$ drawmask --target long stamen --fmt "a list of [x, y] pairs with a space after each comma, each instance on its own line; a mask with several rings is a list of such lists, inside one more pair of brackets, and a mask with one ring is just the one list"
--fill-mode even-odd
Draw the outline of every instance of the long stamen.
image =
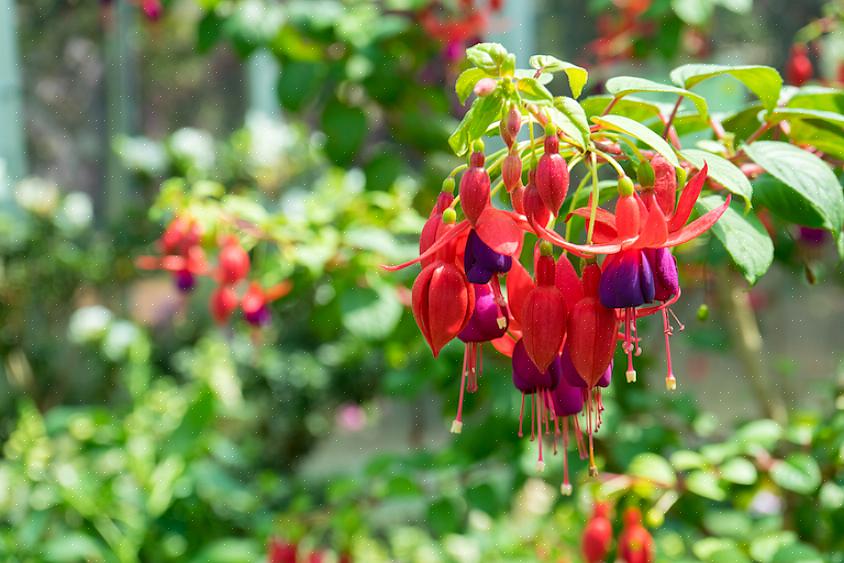
[[523, 437], [523, 422], [525, 406], [525, 395], [526, 394], [522, 393], [521, 405], [519, 417], [519, 424], [518, 437], [521, 438]]
[[468, 343], [466, 349], [466, 354], [468, 357], [468, 367], [469, 375], [467, 387], [468, 392], [473, 393], [477, 392], [478, 388], [477, 351], [477, 343]]
[[531, 434], [530, 441], [535, 441], [535, 417], [536, 405], [535, 407], [536, 402], [535, 400], [536, 396], [535, 392], [531, 394]]
[[573, 416], [572, 419], [574, 421], [575, 433], [576, 444], [579, 456], [581, 460], [586, 459], [587, 455], [585, 446], [583, 438], [583, 433], [580, 425], [579, 416]]
[[637, 377], [636, 372], [633, 366], [633, 351], [634, 345], [631, 341], [631, 325], [633, 322], [632, 318], [633, 314], [633, 309], [629, 308], [625, 310], [625, 327], [624, 344], [623, 348], [625, 353], [627, 354], [628, 364], [626, 374], [626, 379], [628, 383], [632, 383], [636, 381]]
[[543, 391], [538, 389], [536, 402], [537, 406], [537, 427], [538, 451], [537, 472], [544, 472], [545, 466], [543, 458], [543, 439], [542, 435], [543, 425], [543, 412], [541, 396], [539, 395]]
[[451, 433], [460, 434], [462, 431], [462, 411], [465, 392], [467, 373], [467, 367], [469, 351], [468, 348], [464, 351], [464, 358], [461, 379], [458, 407], [456, 418], [452, 423], [451, 429]]
[[662, 313], [664, 324], [664, 332], [666, 355], [667, 374], [666, 379], [666, 388], [669, 390], [675, 390], [677, 383], [675, 376], [673, 372], [670, 348], [670, 337], [673, 333], [666, 311], [664, 309]]
[[587, 405], [587, 419], [588, 429], [589, 451], [589, 475], [593, 477], [597, 477], [598, 472], [594, 457], [593, 423], [592, 420], [592, 399], [590, 395]]
[[553, 450], [553, 454], [556, 455], [558, 450], [557, 443], [560, 436], [559, 418], [554, 414], [554, 437], [553, 444], [554, 448]]
[[596, 431], [599, 430], [602, 424], [602, 414], [604, 409], [602, 401], [601, 389], [596, 387], [595, 392], [597, 403], [597, 424]]
[[642, 349], [640, 345], [640, 340], [638, 336], [636, 319], [638, 318], [633, 313], [632, 317], [633, 339], [635, 346], [635, 356], [638, 357], [642, 354]]
[[563, 422], [563, 461], [564, 475], [563, 482], [561, 486], [561, 493], [565, 496], [570, 496], [572, 493], [572, 486], [569, 480], [568, 447], [569, 439], [569, 430], [568, 417], [564, 417]]

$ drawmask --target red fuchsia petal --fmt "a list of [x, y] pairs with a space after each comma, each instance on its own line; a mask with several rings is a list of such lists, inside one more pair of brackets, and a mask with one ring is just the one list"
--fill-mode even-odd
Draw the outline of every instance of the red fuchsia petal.
[[250, 260], [249, 255], [246, 251], [235, 238], [229, 237], [224, 243], [220, 251], [218, 259], [218, 272], [221, 283], [228, 285], [234, 284], [245, 278], [248, 274], [250, 267]]
[[[595, 223], [595, 228], [604, 227], [608, 232], [617, 233], [616, 222], [616, 216], [612, 213], [602, 208], [596, 208]], [[576, 209], [566, 217], [566, 221], [570, 220], [571, 216], [574, 215], [581, 217], [588, 220], [591, 216], [591, 208], [587, 207], [583, 207]]]
[[457, 224], [441, 238], [437, 239], [427, 250], [414, 259], [399, 265], [382, 265], [381, 267], [387, 271], [397, 271], [423, 261], [430, 257], [434, 257], [439, 250], [462, 235], [467, 234], [471, 226], [466, 220]]
[[594, 297], [585, 297], [575, 306], [569, 317], [567, 344], [571, 357], [572, 362], [580, 375], [589, 387], [595, 387], [612, 360], [615, 349], [617, 326], [617, 319], [614, 311], [605, 307]]
[[210, 298], [209, 307], [212, 316], [217, 324], [222, 325], [226, 323], [235, 309], [237, 308], [238, 302], [238, 297], [233, 287], [229, 286], [220, 286], [212, 293]]
[[490, 179], [486, 170], [481, 166], [472, 166], [464, 172], [460, 184], [460, 203], [466, 217], [474, 226], [481, 214], [490, 204]]
[[522, 324], [522, 319], [521, 314], [527, 297], [530, 292], [535, 286], [533, 280], [521, 263], [514, 260], [512, 267], [506, 278], [506, 288], [509, 306], [512, 315], [518, 323]]
[[411, 306], [414, 318], [419, 329], [429, 346], [433, 348], [431, 337], [429, 322], [429, 303], [430, 283], [433, 276], [434, 269], [438, 267], [440, 263], [435, 263], [429, 265], [423, 269], [417, 277], [412, 287], [412, 291]]
[[510, 334], [506, 334], [501, 337], [493, 340], [491, 342], [495, 350], [506, 357], [512, 357], [512, 356], [516, 341]]
[[548, 209], [543, 201], [537, 188], [534, 184], [529, 184], [525, 191], [524, 202], [525, 214], [531, 225], [536, 224], [543, 228], [547, 226], [553, 213]]
[[512, 256], [517, 256], [521, 249], [523, 235], [522, 231], [508, 213], [489, 206], [481, 213], [476, 225], [476, 232], [484, 243], [497, 253]]
[[[646, 196], [647, 215], [644, 219], [639, 237], [635, 245], [636, 248], [654, 248], [662, 246], [668, 238], [668, 227], [667, 222], [660, 206], [656, 201], [653, 193]], [[647, 205], [652, 201], [652, 205]]]
[[523, 340], [527, 353], [534, 363], [543, 373], [558, 355], [566, 335], [566, 314], [565, 301], [560, 291], [554, 286], [536, 287], [529, 293], [522, 310]]
[[654, 184], [653, 188], [656, 196], [656, 201], [662, 210], [664, 215], [669, 216], [674, 212], [677, 188], [677, 177], [675, 169], [665, 158], [658, 154], [652, 158], [650, 163], [654, 172]]
[[265, 290], [265, 296], [268, 303], [279, 299], [289, 294], [293, 287], [293, 284], [288, 279]]
[[538, 236], [580, 257], [588, 257], [601, 254], [612, 254], [621, 250], [621, 244], [615, 242], [587, 245], [582, 245], [571, 243], [554, 231], [544, 228], [538, 228]]
[[567, 310], [571, 310], [574, 306], [583, 296], [583, 287], [573, 266], [565, 254], [561, 254], [556, 264], [555, 283], [556, 287], [561, 291], [566, 302]]
[[627, 241], [638, 238], [641, 226], [641, 212], [637, 198], [631, 195], [629, 196], [620, 196], [616, 204], [615, 214], [618, 236], [621, 241]]
[[468, 322], [471, 316], [474, 300], [474, 291], [471, 284], [466, 280], [465, 275], [452, 263], [440, 263], [435, 265], [429, 286], [427, 323], [430, 328], [430, 344], [435, 357], [439, 354], [442, 347], [459, 334]]
[[679, 230], [685, 224], [688, 219], [701, 192], [703, 186], [708, 174], [708, 166], [705, 162], [704, 165], [696, 175], [689, 180], [681, 194], [674, 214], [669, 218], [668, 229], [670, 233]]
[[432, 213], [425, 223], [421, 232], [419, 242], [419, 251], [420, 255], [424, 254], [435, 242], [439, 224], [442, 223], [442, 214]]
[[675, 232], [671, 232], [663, 247], [673, 247], [689, 241], [699, 236], [711, 228], [718, 219], [722, 216], [729, 206], [732, 194], [728, 194], [724, 203], [719, 207], [708, 212], [683, 228]]

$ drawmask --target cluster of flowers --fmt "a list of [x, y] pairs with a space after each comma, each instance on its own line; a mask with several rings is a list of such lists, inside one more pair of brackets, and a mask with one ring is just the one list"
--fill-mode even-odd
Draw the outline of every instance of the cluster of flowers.
[[442, 42], [445, 46], [444, 52], [446, 60], [455, 61], [462, 59], [466, 47], [478, 41], [488, 31], [490, 14], [500, 12], [504, 5], [504, 0], [492, 0], [482, 3], [471, 0], [460, 0], [457, 13], [444, 9], [440, 2], [431, 2], [418, 13], [418, 22], [429, 36]]
[[[632, 357], [641, 353], [636, 327], [639, 317], [661, 314], [667, 346], [673, 331], [668, 309], [681, 295], [676, 261], [669, 250], [706, 232], [724, 212], [730, 201], [686, 225], [707, 176], [706, 165], [691, 178], [678, 197], [677, 171], [660, 155], [650, 156], [639, 164], [638, 186], [620, 169], [614, 213], [598, 206], [597, 198], [590, 198], [588, 206], [573, 210], [565, 219], [585, 217], [588, 243], [575, 245], [548, 226], [558, 215], [569, 189], [569, 165], [559, 151], [559, 133], [546, 118], [537, 120], [547, 123], [538, 162], [531, 146], [525, 158], [530, 165], [527, 185], [522, 184], [523, 156], [516, 140], [526, 116], [513, 104], [500, 122], [501, 137], [510, 148], [508, 154], [486, 167], [483, 142], [474, 142], [468, 166], [457, 167], [453, 175], [464, 169], [456, 198], [454, 176], [448, 177], [420, 237], [420, 257], [387, 270], [395, 270], [421, 262], [422, 270], [411, 288], [414, 318], [435, 356], [455, 337], [465, 343], [458, 406], [451, 432], [462, 432], [464, 394], [476, 391], [482, 367], [481, 347], [486, 341], [512, 360], [513, 384], [523, 394], [518, 434], [522, 436], [526, 399], [531, 407], [530, 435], [538, 444], [538, 470], [543, 470], [543, 433], [552, 434], [555, 453], [558, 439], [562, 437], [564, 469], [563, 494], [571, 494], [566, 455], [572, 426], [581, 458], [588, 454], [590, 473], [596, 474], [592, 434], [601, 426], [601, 389], [609, 385], [616, 343], [620, 340], [627, 359], [626, 379], [630, 382], [637, 380]], [[502, 184], [509, 194], [512, 211], [493, 207], [490, 173], [500, 169]], [[531, 255], [532, 277], [520, 262], [526, 232], [538, 238]], [[677, 387], [667, 349], [667, 388]], [[579, 275], [566, 253], [583, 258]], [[466, 219], [457, 222], [457, 203]], [[555, 260], [554, 245], [565, 251]], [[589, 435], [587, 448], [581, 430]]]
[[[624, 526], [618, 538], [618, 559], [626, 563], [651, 563], [655, 557], [655, 552], [652, 537], [642, 523], [641, 513], [637, 507], [631, 507], [625, 510], [623, 518]], [[613, 538], [613, 531], [610, 519], [610, 507], [607, 503], [595, 503], [591, 518], [587, 523], [583, 533], [581, 546], [585, 561], [589, 563], [603, 563], [606, 559], [611, 547]]]
[[247, 323], [255, 327], [265, 326], [271, 320], [269, 303], [288, 294], [292, 286], [288, 281], [266, 289], [256, 282], [247, 283], [241, 296], [238, 290], [247, 280], [251, 267], [249, 255], [235, 236], [229, 235], [220, 237], [216, 268], [211, 266], [201, 245], [202, 229], [198, 222], [189, 217], [179, 216], [172, 221], [158, 240], [159, 256], [140, 256], [136, 262], [139, 268], [151, 270], [163, 270], [171, 272], [175, 286], [185, 295], [196, 288], [198, 276], [210, 276], [218, 285], [210, 296], [209, 309], [216, 322], [221, 325], [227, 323], [234, 312], [239, 306]]

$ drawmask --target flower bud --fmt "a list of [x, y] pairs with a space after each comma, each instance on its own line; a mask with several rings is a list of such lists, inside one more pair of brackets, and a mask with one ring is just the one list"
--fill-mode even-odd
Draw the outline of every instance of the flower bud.
[[648, 161], [642, 159], [637, 168], [637, 178], [640, 185], [644, 188], [648, 188], [654, 186], [654, 169]]
[[510, 152], [504, 160], [502, 164], [502, 176], [503, 182], [508, 192], [511, 192], [522, 184], [522, 161], [519, 155], [514, 152]]
[[231, 285], [235, 284], [247, 276], [250, 268], [250, 259], [248, 254], [234, 237], [229, 237], [223, 244], [219, 254], [218, 263], [218, 271], [220, 283], [226, 285]]
[[483, 78], [476, 83], [474, 90], [475, 95], [480, 97], [484, 97], [490, 95], [496, 88], [498, 84], [497, 80], [487, 77], [488, 78]]
[[489, 175], [483, 166], [484, 162], [483, 153], [476, 151], [472, 156], [472, 164], [463, 174], [460, 184], [460, 203], [466, 217], [474, 226], [484, 209], [490, 204], [490, 180]]
[[565, 160], [559, 153], [559, 142], [554, 128], [552, 126], [550, 135], [546, 135], [544, 143], [545, 152], [540, 158], [536, 169], [535, 182], [541, 198], [547, 208], [556, 216], [566, 196], [569, 185], [569, 173], [568, 166]]
[[453, 193], [455, 188], [455, 179], [451, 176], [449, 176], [443, 181], [441, 191], [447, 193]]

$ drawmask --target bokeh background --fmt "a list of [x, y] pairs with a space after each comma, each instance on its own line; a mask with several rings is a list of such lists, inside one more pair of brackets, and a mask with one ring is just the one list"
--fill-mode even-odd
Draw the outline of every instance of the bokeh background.
[[[670, 69], [687, 61], [770, 65], [786, 72], [794, 44], [808, 43], [816, 86], [837, 89], [844, 78], [842, 2], [767, 0], [534, 0], [476, 1], [479, 21], [465, 2], [316, 0], [0, 1], [0, 549], [2, 561], [216, 562], [299, 561], [580, 561], [579, 538], [596, 495], [643, 509], [661, 561], [844, 561], [844, 329], [844, 276], [831, 239], [797, 229], [776, 233], [776, 263], [752, 289], [716, 254], [682, 273], [688, 287], [676, 312], [687, 328], [674, 342], [679, 392], [664, 391], [660, 347], [645, 349], [637, 386], [613, 386], [598, 441], [603, 477], [589, 481], [579, 459], [574, 497], [559, 497], [560, 463], [537, 475], [531, 445], [516, 438], [518, 403], [506, 363], [489, 361], [480, 397], [469, 402], [467, 429], [459, 438], [448, 434], [462, 350], [454, 345], [434, 363], [404, 304], [412, 274], [384, 275], [377, 266], [414, 255], [415, 238], [444, 176], [458, 161], [448, 149], [447, 138], [464, 111], [452, 91], [465, 48], [478, 40], [500, 41], [524, 63], [532, 53], [548, 53], [590, 69], [589, 94], [601, 93], [604, 79], [625, 73], [665, 81]], [[134, 259], [150, 252], [183, 195], [227, 194], [222, 211], [279, 226], [286, 244], [252, 251], [256, 278], [267, 285], [290, 279], [293, 293], [272, 304], [272, 323], [258, 333], [241, 321], [217, 328], [207, 309], [210, 285], [183, 296], [167, 275], [138, 271]], [[727, 113], [745, 101], [745, 90], [727, 79], [705, 85], [713, 109]], [[662, 330], [654, 323], [642, 329], [653, 338]]]

